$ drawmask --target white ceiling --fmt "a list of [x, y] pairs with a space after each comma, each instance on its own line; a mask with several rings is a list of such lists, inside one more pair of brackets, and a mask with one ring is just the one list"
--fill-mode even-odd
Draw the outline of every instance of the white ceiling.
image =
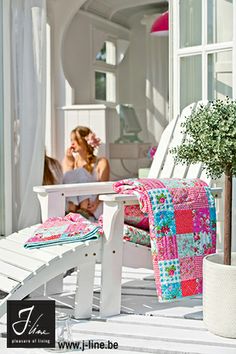
[[168, 5], [168, 0], [87, 0], [81, 8], [82, 9], [102, 17], [120, 24], [124, 26], [129, 27], [129, 23], [130, 19], [134, 14], [141, 13], [145, 14], [146, 12], [150, 13], [151, 11], [156, 12], [162, 12], [166, 10]]

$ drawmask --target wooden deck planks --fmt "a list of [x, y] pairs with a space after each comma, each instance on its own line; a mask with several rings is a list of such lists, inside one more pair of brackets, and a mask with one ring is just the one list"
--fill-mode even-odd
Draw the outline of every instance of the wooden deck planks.
[[[126, 314], [101, 320], [98, 316], [99, 290], [94, 295], [94, 306], [93, 319], [89, 321], [82, 321], [72, 320], [73, 340], [81, 340], [94, 339], [108, 341], [117, 341], [119, 345], [119, 351], [111, 350], [107, 350], [106, 353], [160, 353], [219, 354], [236, 354], [236, 340], [218, 337], [208, 332], [202, 320], [191, 320], [183, 318], [187, 314], [197, 312], [202, 309], [201, 299], [199, 296], [181, 300], [171, 303], [159, 303], [155, 294], [155, 289], [152, 271], [148, 270], [124, 268], [122, 282], [122, 311]], [[51, 297], [56, 299], [58, 310], [64, 312], [72, 313], [72, 306], [75, 289], [76, 280], [75, 273], [64, 279], [65, 286], [64, 293]], [[101, 269], [100, 265], [96, 266], [95, 288], [99, 289]], [[0, 344], [0, 353], [2, 350], [4, 341], [1, 337]], [[35, 349], [35, 354], [39, 354], [40, 350]], [[95, 352], [95, 350], [89, 350], [88, 354]], [[41, 300], [44, 297], [36, 297]], [[10, 354], [15, 354], [13, 350]]]
[[[123, 272], [122, 287], [122, 309], [127, 311], [132, 310], [136, 313], [141, 313], [144, 315], [126, 315], [116, 316], [105, 321], [107, 322], [100, 322], [95, 319], [79, 326], [79, 324], [75, 325], [75, 335], [78, 335], [76, 327], [79, 328], [79, 337], [90, 338], [96, 336], [101, 339], [103, 337], [118, 340], [121, 349], [123, 350], [156, 353], [192, 353], [227, 354], [236, 353], [236, 340], [218, 337], [208, 332], [202, 320], [193, 320], [185, 319], [184, 315], [202, 310], [201, 297], [198, 296], [169, 303], [162, 304], [158, 302], [153, 290], [154, 284], [152, 277], [152, 271], [146, 270], [137, 270], [124, 268]], [[142, 292], [151, 288], [154, 295], [152, 299], [148, 299]], [[97, 283], [99, 283], [100, 270], [100, 266], [97, 266], [96, 271]], [[127, 292], [132, 288], [139, 294], [131, 295]], [[149, 280], [141, 280], [142, 277]]]

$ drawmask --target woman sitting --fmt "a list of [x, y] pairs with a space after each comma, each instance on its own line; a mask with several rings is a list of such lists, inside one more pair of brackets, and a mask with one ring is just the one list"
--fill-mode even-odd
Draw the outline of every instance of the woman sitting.
[[44, 167], [43, 180], [42, 184], [45, 185], [50, 185], [61, 184], [63, 180], [63, 175], [62, 168], [59, 162], [55, 159], [51, 157], [49, 157], [45, 152], [44, 163]]
[[[78, 126], [71, 133], [71, 144], [67, 151], [62, 163], [63, 170], [64, 174], [63, 183], [69, 184], [72, 183], [86, 183], [100, 181], [108, 181], [109, 179], [110, 169], [108, 160], [104, 157], [98, 158], [95, 155], [95, 150], [100, 146], [100, 140], [88, 127]], [[83, 211], [89, 215], [95, 216], [96, 220], [102, 213], [102, 204], [96, 195], [87, 195], [85, 196], [80, 196], [73, 198], [67, 198], [67, 210], [72, 212]]]

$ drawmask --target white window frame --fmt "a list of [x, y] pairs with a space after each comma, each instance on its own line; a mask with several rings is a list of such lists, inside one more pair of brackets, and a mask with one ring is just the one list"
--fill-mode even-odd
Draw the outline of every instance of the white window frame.
[[[107, 42], [111, 42], [114, 44], [115, 48], [115, 53], [114, 64], [109, 64], [105, 62], [98, 60], [96, 60], [96, 56], [94, 59], [93, 64], [93, 74], [92, 79], [93, 91], [93, 98], [96, 103], [108, 103], [115, 104], [117, 100], [117, 57], [116, 53], [117, 51], [116, 38], [110, 37], [109, 37], [104, 41]], [[106, 96], [106, 100], [100, 100], [96, 99], [96, 95], [95, 76], [95, 72], [99, 72], [107, 74], [111, 74], [113, 75], [113, 79], [109, 80], [109, 78], [106, 86], [108, 92], [109, 90], [109, 94], [107, 98]]]
[[172, 52], [170, 67], [172, 70], [171, 77], [173, 81], [171, 85], [173, 93], [174, 94], [169, 96], [173, 98], [170, 104], [172, 109], [173, 117], [180, 113], [180, 61], [182, 57], [197, 55], [202, 55], [202, 99], [206, 100], [208, 95], [207, 58], [208, 54], [213, 53], [223, 52], [228, 50], [232, 50], [232, 91], [233, 99], [236, 99], [236, 0], [233, 0], [233, 40], [228, 42], [208, 44], [207, 41], [207, 1], [202, 0], [202, 45], [192, 46], [193, 47], [180, 48], [179, 44], [180, 40], [179, 27], [179, 1], [169, 1], [170, 13], [170, 22], [172, 25], [171, 35], [172, 45]]

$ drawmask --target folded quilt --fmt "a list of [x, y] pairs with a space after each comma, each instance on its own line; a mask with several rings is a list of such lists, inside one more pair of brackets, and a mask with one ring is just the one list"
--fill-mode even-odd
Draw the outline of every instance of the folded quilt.
[[[93, 240], [97, 239], [103, 235], [102, 222], [102, 218], [100, 218], [100, 223], [91, 222], [80, 214], [71, 213], [64, 217], [52, 217], [45, 221], [34, 233], [29, 239], [24, 246], [26, 248], [38, 248], [74, 242], [82, 242], [88, 240]], [[150, 247], [150, 240], [149, 233], [144, 230], [135, 227], [131, 225], [124, 225], [124, 240]]]
[[116, 193], [135, 194], [138, 198], [141, 210], [149, 215], [149, 224], [152, 254], [157, 292], [159, 300], [166, 301], [202, 293], [202, 269], [203, 257], [208, 254], [214, 253], [216, 249], [216, 223], [215, 202], [209, 188], [206, 183], [198, 179], [151, 179], [127, 179], [114, 183], [114, 189]]
[[26, 248], [33, 248], [46, 247], [52, 245], [57, 245], [67, 243], [90, 240], [99, 238], [102, 233], [102, 227], [96, 223], [91, 222], [79, 214], [70, 213], [64, 217], [54, 217], [50, 218], [45, 222], [35, 231], [33, 236], [28, 240], [24, 246]]

